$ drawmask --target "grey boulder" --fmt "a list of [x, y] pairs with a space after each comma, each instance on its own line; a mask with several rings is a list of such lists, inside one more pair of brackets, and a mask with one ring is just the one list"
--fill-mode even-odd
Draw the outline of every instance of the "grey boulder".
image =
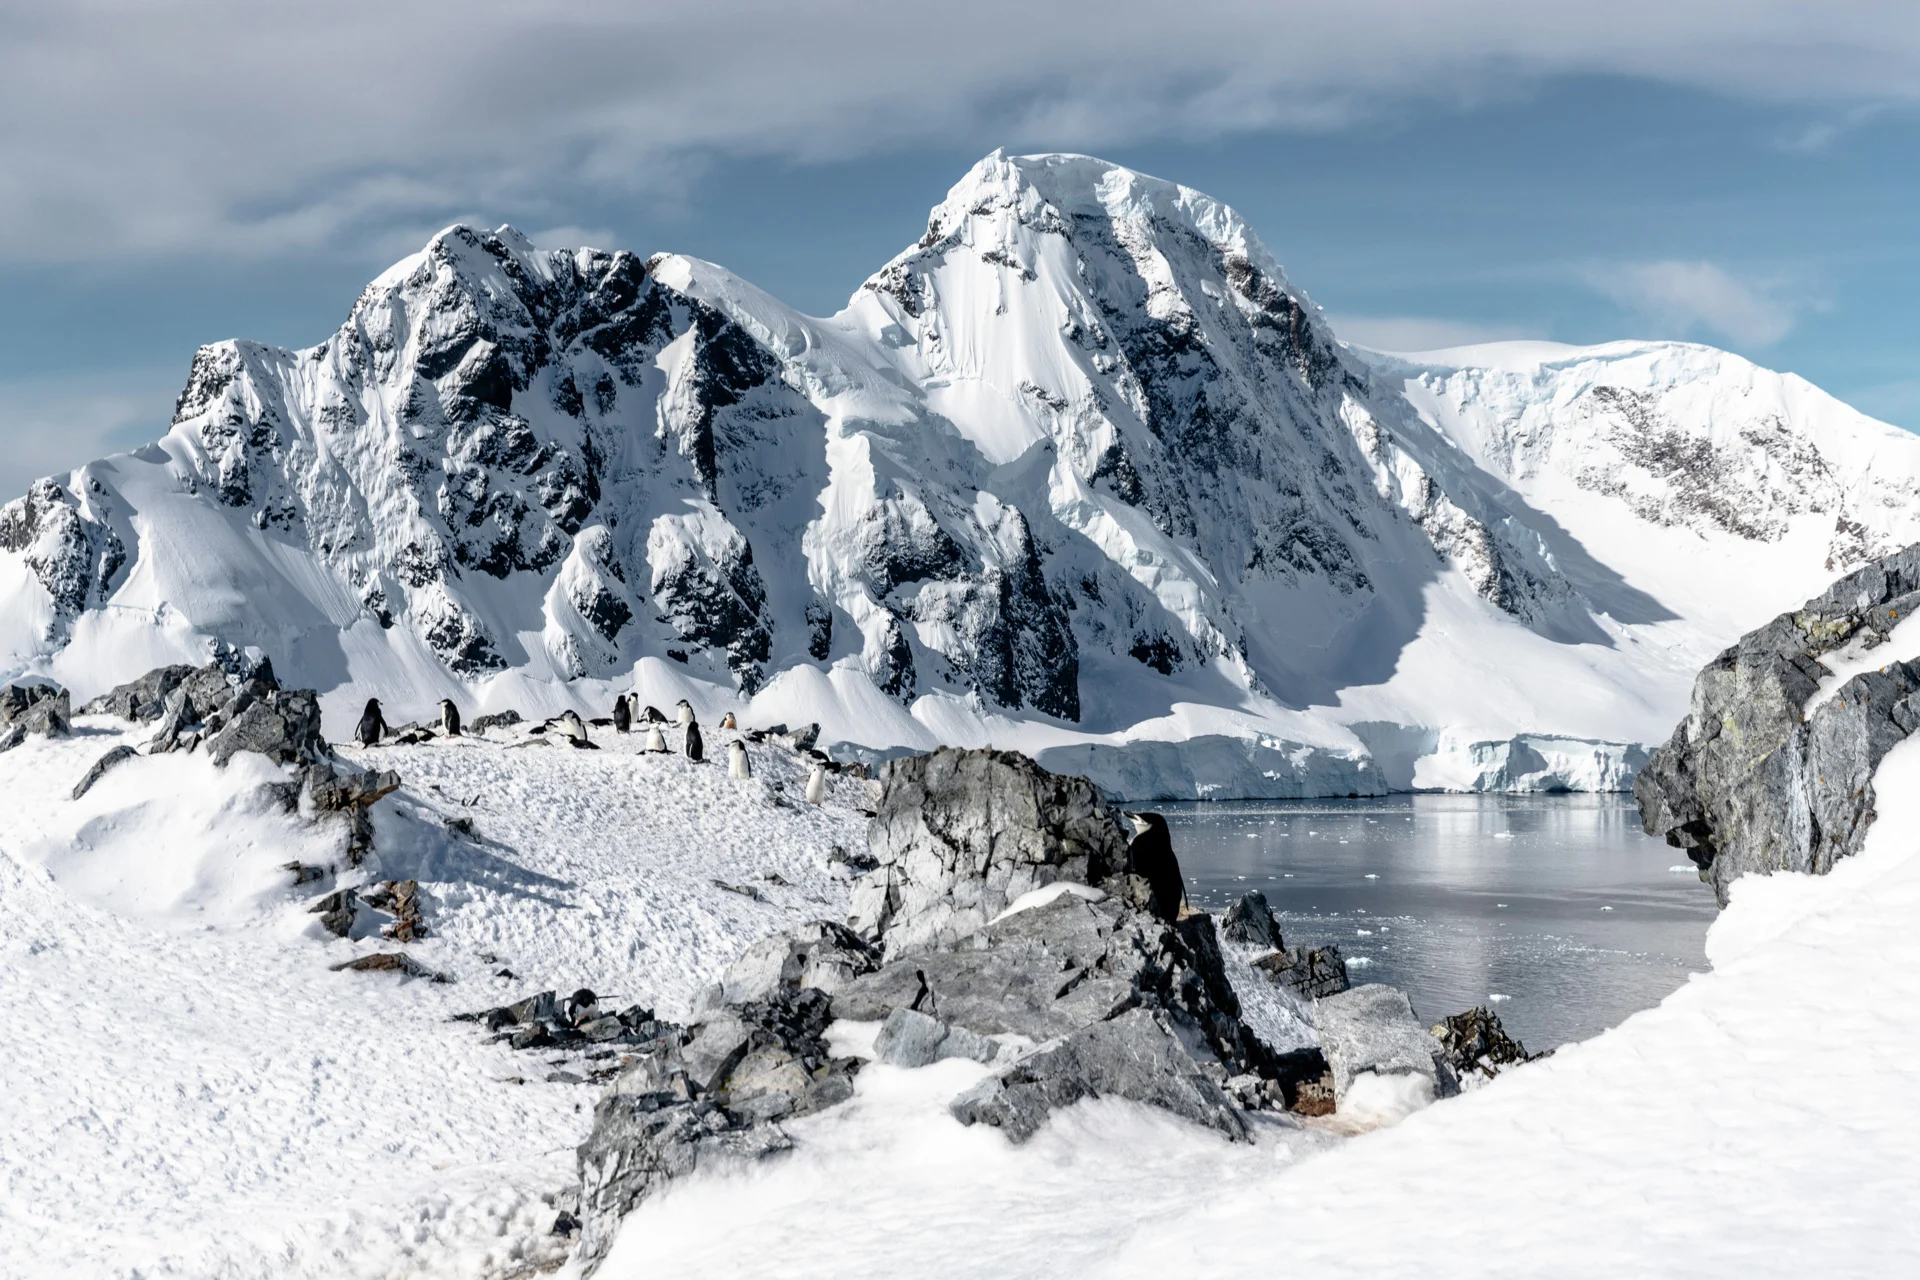
[[1318, 948], [1292, 947], [1255, 958], [1251, 966], [1272, 981], [1304, 999], [1319, 999], [1349, 990], [1350, 982], [1344, 958], [1336, 945], [1328, 944]]
[[844, 926], [828, 921], [815, 921], [769, 936], [750, 946], [727, 970], [720, 985], [723, 1002], [736, 1004], [764, 1000], [810, 987], [832, 995], [853, 979], [873, 970], [876, 960], [873, 948], [862, 938]]
[[1227, 1074], [1198, 1036], [1177, 1034], [1171, 1018], [1162, 1011], [1135, 1008], [1110, 1020], [1089, 1025], [1005, 1068], [953, 1100], [948, 1110], [964, 1124], [988, 1124], [1001, 1130], [1013, 1143], [1024, 1143], [1043, 1126], [1054, 1110], [1084, 1099], [1118, 1097], [1159, 1107], [1240, 1141], [1248, 1138], [1247, 1122], [1224, 1088]]
[[928, 755], [893, 760], [884, 767], [882, 795], [869, 831], [869, 851], [877, 865], [857, 881], [852, 895], [852, 925], [864, 935], [881, 939], [887, 960], [945, 948], [977, 932], [1023, 894], [1062, 879], [1096, 886], [1124, 864], [1127, 842], [1099, 790], [1086, 779], [1051, 774], [1019, 753], [943, 748]]
[[1000, 1054], [1001, 1045], [992, 1039], [908, 1008], [898, 1008], [887, 1016], [875, 1038], [874, 1047], [876, 1061], [906, 1068], [916, 1068], [949, 1058], [965, 1058], [982, 1063], [993, 1063]]
[[0, 689], [0, 740], [14, 747], [31, 734], [53, 737], [65, 737], [71, 734], [70, 694], [64, 689], [48, 683], [27, 682], [8, 685]]
[[1221, 936], [1228, 941], [1265, 950], [1278, 950], [1284, 947], [1280, 928], [1272, 913], [1264, 894], [1256, 889], [1244, 894], [1223, 916], [1220, 929]]
[[1418, 1021], [1404, 992], [1383, 984], [1367, 984], [1314, 1002], [1315, 1025], [1332, 1074], [1336, 1097], [1344, 1100], [1356, 1076], [1369, 1071], [1381, 1076], [1420, 1075], [1432, 1083], [1435, 1098], [1457, 1094], [1459, 1084], [1438, 1040]]

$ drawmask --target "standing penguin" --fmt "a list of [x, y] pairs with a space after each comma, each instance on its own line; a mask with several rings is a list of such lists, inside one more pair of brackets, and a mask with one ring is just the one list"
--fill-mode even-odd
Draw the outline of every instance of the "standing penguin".
[[684, 727], [695, 723], [695, 715], [690, 703], [685, 699], [680, 699], [677, 704], [677, 722]]
[[1154, 913], [1170, 923], [1177, 920], [1186, 901], [1184, 883], [1164, 816], [1151, 812], [1125, 812], [1136, 833], [1128, 849], [1126, 870], [1146, 880], [1151, 891]]
[[703, 760], [703, 743], [698, 724], [689, 718], [686, 723], [683, 744], [684, 752], [688, 760], [697, 763]]
[[751, 770], [749, 758], [744, 742], [735, 738], [729, 744], [728, 750], [729, 762], [729, 776], [734, 779], [747, 779], [751, 777]]
[[613, 725], [617, 733], [624, 734], [629, 732], [631, 725], [631, 716], [627, 697], [623, 695], [615, 698], [612, 710], [612, 717]]
[[440, 702], [442, 732], [448, 737], [456, 737], [461, 735], [461, 718], [457, 707], [452, 700], [443, 698]]
[[664, 753], [668, 750], [663, 731], [658, 723], [648, 725], [647, 734], [644, 751], [650, 753]]
[[720, 727], [725, 730], [738, 730], [738, 725], [734, 713], [730, 711], [723, 716]]
[[355, 741], [365, 748], [377, 745], [387, 732], [378, 698], [369, 698], [354, 734]]
[[810, 773], [806, 787], [805, 797], [808, 804], [818, 805], [824, 801], [826, 790], [826, 770], [823, 764], [815, 763]]

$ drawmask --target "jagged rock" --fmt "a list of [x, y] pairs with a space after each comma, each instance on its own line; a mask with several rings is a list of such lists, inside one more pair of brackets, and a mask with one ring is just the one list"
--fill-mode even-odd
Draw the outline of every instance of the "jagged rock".
[[851, 930], [829, 921], [816, 921], [767, 937], [749, 947], [727, 970], [721, 984], [724, 1002], [738, 1004], [769, 998], [813, 987], [830, 995], [840, 990], [851, 979], [874, 969], [877, 959], [871, 946]]
[[1327, 944], [1317, 948], [1292, 947], [1255, 958], [1250, 964], [1271, 980], [1305, 999], [1317, 999], [1347, 991], [1350, 985], [1346, 964], [1337, 945]]
[[1001, 1129], [1015, 1144], [1026, 1141], [1042, 1126], [1052, 1110], [1085, 1098], [1116, 1096], [1154, 1105], [1221, 1132], [1235, 1141], [1248, 1139], [1247, 1122], [1224, 1090], [1225, 1070], [1209, 1055], [1196, 1057], [1189, 1042], [1177, 1034], [1165, 1013], [1133, 1008], [1115, 1018], [1086, 1026], [993, 1075], [954, 1100], [948, 1110], [964, 1124], [985, 1123]]
[[593, 1130], [579, 1151], [584, 1229], [579, 1257], [591, 1267], [604, 1252], [621, 1217], [662, 1184], [717, 1158], [755, 1160], [791, 1146], [777, 1120], [812, 1113], [850, 1098], [857, 1059], [834, 1059], [822, 1035], [832, 1018], [828, 998], [818, 991], [805, 990], [771, 1000], [732, 1006], [694, 1029], [685, 1045], [666, 1040], [621, 1073], [596, 1108]]
[[884, 1021], [874, 1041], [875, 1060], [900, 1067], [915, 1068], [949, 1058], [964, 1057], [983, 1063], [992, 1063], [1000, 1054], [1000, 1043], [910, 1008], [896, 1008]]
[[977, 932], [1019, 896], [1060, 879], [1096, 885], [1123, 865], [1127, 842], [1098, 789], [1084, 779], [1050, 774], [1019, 753], [943, 748], [928, 755], [893, 760], [884, 767], [882, 796], [869, 835], [869, 850], [879, 865], [856, 884], [852, 899], [852, 923], [861, 933], [882, 938], [887, 959], [939, 949]]
[[1283, 950], [1284, 946], [1280, 928], [1272, 913], [1264, 894], [1257, 890], [1249, 890], [1224, 915], [1220, 930], [1221, 936], [1229, 941], [1270, 950]]
[[309, 908], [309, 912], [321, 916], [321, 924], [329, 933], [342, 938], [350, 937], [356, 914], [358, 895], [352, 887], [337, 890], [322, 897]]
[[1830, 672], [1819, 659], [1845, 647], [1869, 651], [1884, 641], [1901, 619], [1920, 609], [1920, 545], [1890, 555], [1838, 580], [1827, 592], [1746, 635], [1707, 665], [1696, 679], [1689, 714], [1640, 772], [1633, 788], [1645, 830], [1686, 851], [1725, 906], [1732, 881], [1749, 872], [1793, 871], [1820, 874], [1859, 849], [1874, 815], [1873, 772], [1886, 753], [1920, 726], [1920, 665], [1897, 661], [1855, 676], [1808, 715], [1807, 707]]
[[523, 717], [518, 711], [510, 710], [478, 716], [469, 725], [470, 733], [483, 734], [496, 727], [507, 727], [522, 723]]
[[402, 786], [400, 775], [390, 770], [365, 770], [343, 774], [333, 764], [320, 764], [307, 772], [307, 789], [317, 810], [335, 812], [364, 809]]
[[388, 881], [363, 896], [369, 906], [392, 913], [396, 920], [382, 929], [383, 934], [401, 942], [411, 942], [427, 935], [427, 927], [422, 911], [417, 880], [402, 881]]
[[195, 673], [196, 668], [181, 663], [156, 668], [135, 680], [119, 686], [83, 705], [82, 715], [112, 715], [134, 722], [150, 722], [156, 720], [164, 713], [166, 700], [173, 691]]
[[282, 869], [293, 874], [295, 886], [318, 882], [329, 877], [332, 873], [330, 868], [305, 863], [295, 860], [283, 865]]
[[1430, 1028], [1430, 1034], [1440, 1042], [1446, 1061], [1463, 1081], [1473, 1074], [1489, 1079], [1504, 1070], [1546, 1055], [1529, 1054], [1522, 1044], [1506, 1033], [1497, 1015], [1483, 1006], [1477, 1006], [1462, 1013], [1451, 1016]]
[[1315, 1027], [1333, 1075], [1336, 1096], [1344, 1099], [1356, 1076], [1368, 1071], [1384, 1076], [1414, 1074], [1431, 1081], [1435, 1098], [1458, 1093], [1458, 1082], [1439, 1042], [1419, 1023], [1404, 992], [1383, 984], [1366, 984], [1314, 1002]]
[[436, 983], [448, 983], [452, 981], [450, 977], [432, 969], [403, 952], [367, 954], [329, 967], [333, 971], [384, 972], [397, 972], [409, 977], [421, 978]]
[[202, 741], [202, 745], [216, 764], [224, 765], [239, 751], [254, 751], [280, 763], [311, 762], [325, 759], [330, 753], [321, 732], [318, 699], [311, 690], [270, 690], [260, 696], [251, 696], [244, 687], [221, 712], [223, 726]]
[[138, 754], [131, 746], [120, 744], [110, 749], [98, 759], [76, 785], [71, 793], [72, 799], [79, 800], [110, 770]]
[[66, 690], [56, 685], [30, 682], [8, 685], [0, 689], [0, 733], [10, 733], [17, 729], [21, 738], [29, 734], [38, 734], [50, 737], [65, 737], [71, 734], [70, 696]]
[[736, 1116], [714, 1103], [688, 1104], [670, 1095], [614, 1092], [604, 1096], [596, 1106], [592, 1131], [578, 1150], [582, 1187], [581, 1228], [577, 1257], [590, 1269], [606, 1254], [621, 1218], [667, 1182], [701, 1168], [750, 1163], [791, 1149], [792, 1142], [778, 1125]]

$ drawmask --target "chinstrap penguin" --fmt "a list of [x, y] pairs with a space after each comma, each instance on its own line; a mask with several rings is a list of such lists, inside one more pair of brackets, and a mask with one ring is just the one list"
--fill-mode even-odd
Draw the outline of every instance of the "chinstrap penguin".
[[363, 747], [375, 746], [387, 733], [378, 698], [369, 698], [355, 731], [354, 740]]
[[682, 698], [677, 704], [676, 710], [677, 722], [683, 727], [696, 723], [695, 714], [689, 702]]
[[595, 745], [591, 741], [584, 723], [575, 711], [568, 709], [555, 719], [554, 723], [568, 739], [571, 745], [577, 748], [591, 748]]
[[823, 802], [826, 792], [826, 770], [824, 765], [816, 762], [812, 767], [806, 786], [805, 797], [808, 804], [818, 805]]
[[748, 754], [744, 742], [736, 739], [729, 743], [728, 751], [729, 763], [729, 776], [734, 779], [747, 779], [751, 777], [751, 768]]
[[698, 724], [690, 719], [686, 722], [683, 743], [684, 754], [688, 760], [697, 763], [703, 760], [704, 747]]
[[450, 699], [443, 698], [440, 703], [442, 733], [449, 737], [456, 737], [461, 735], [461, 717], [456, 704]]
[[1136, 834], [1127, 851], [1127, 871], [1145, 879], [1151, 891], [1154, 912], [1169, 923], [1177, 921], [1186, 902], [1184, 883], [1165, 819], [1159, 813], [1126, 811], [1125, 816], [1130, 820]]
[[666, 753], [668, 749], [664, 734], [661, 727], [658, 723], [648, 725], [644, 751], [650, 753]]
[[648, 724], [662, 724], [667, 723], [667, 718], [657, 707], [648, 704], [639, 718]]
[[738, 730], [738, 725], [734, 713], [730, 711], [724, 715], [720, 724], [720, 728], [724, 730]]
[[628, 701], [624, 695], [615, 699], [612, 710], [612, 724], [617, 733], [624, 734], [629, 732], [631, 725], [631, 719]]

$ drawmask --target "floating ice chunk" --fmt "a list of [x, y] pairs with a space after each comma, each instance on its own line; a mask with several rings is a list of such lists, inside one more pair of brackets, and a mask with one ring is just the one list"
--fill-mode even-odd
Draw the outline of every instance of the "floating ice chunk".
[[1603, 906], [1599, 909], [1604, 912], [1610, 912], [1614, 910], [1613, 906]]
[[1509, 994], [1501, 993], [1490, 993], [1488, 997], [1489, 1002], [1494, 1003], [1506, 1002], [1512, 998]]
[[1380, 877], [1375, 873], [1367, 873], [1364, 878], [1371, 880], [1376, 880]]

